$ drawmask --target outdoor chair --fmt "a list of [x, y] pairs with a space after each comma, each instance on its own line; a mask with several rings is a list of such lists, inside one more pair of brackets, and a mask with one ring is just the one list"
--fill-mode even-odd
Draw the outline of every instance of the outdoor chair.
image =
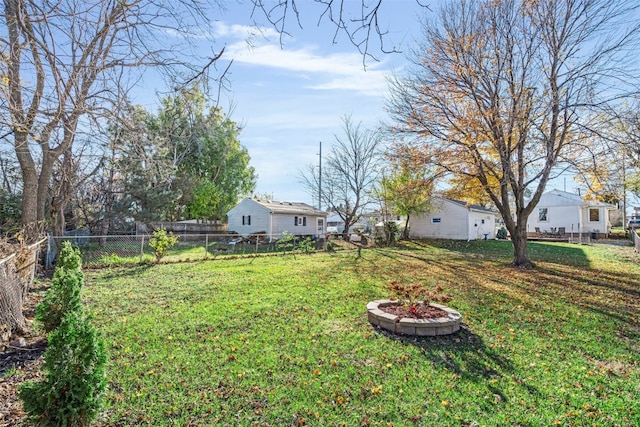
[[558, 227], [557, 234], [558, 237], [563, 237], [565, 235], [566, 231], [566, 227]]
[[543, 234], [540, 229], [539, 227], [535, 227], [535, 232], [537, 237], [541, 237]]

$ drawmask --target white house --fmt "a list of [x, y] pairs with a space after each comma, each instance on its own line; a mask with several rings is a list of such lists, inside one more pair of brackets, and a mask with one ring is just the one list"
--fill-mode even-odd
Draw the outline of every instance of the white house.
[[272, 201], [245, 198], [227, 213], [228, 219], [228, 231], [233, 232], [246, 236], [252, 234], [263, 232], [270, 236], [270, 239], [278, 238], [284, 231], [294, 235], [317, 236], [323, 236], [326, 232], [326, 221], [327, 213], [303, 203]]
[[530, 235], [535, 235], [537, 227], [542, 232], [548, 232], [553, 229], [564, 228], [565, 233], [570, 235], [579, 233], [588, 234], [594, 234], [599, 237], [608, 235], [611, 227], [609, 219], [610, 210], [615, 210], [616, 206], [602, 202], [592, 201], [586, 201], [578, 195], [558, 190], [553, 190], [543, 194], [527, 221], [527, 230]]
[[495, 239], [496, 222], [499, 217], [498, 213], [490, 209], [485, 208], [479, 205], [470, 205], [465, 202], [434, 196], [432, 212], [411, 217], [409, 223], [409, 238], [436, 238], [462, 240]]

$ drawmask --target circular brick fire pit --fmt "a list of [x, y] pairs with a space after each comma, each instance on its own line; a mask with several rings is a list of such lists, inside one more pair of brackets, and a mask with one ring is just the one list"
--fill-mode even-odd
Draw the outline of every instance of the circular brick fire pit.
[[398, 304], [400, 302], [393, 300], [377, 300], [367, 304], [368, 319], [371, 323], [389, 331], [398, 334], [418, 336], [436, 336], [452, 334], [460, 329], [461, 316], [460, 313], [448, 307], [439, 304], [431, 303], [430, 305], [441, 309], [447, 313], [446, 317], [427, 319], [401, 318], [393, 314], [387, 313], [381, 310], [381, 307]]

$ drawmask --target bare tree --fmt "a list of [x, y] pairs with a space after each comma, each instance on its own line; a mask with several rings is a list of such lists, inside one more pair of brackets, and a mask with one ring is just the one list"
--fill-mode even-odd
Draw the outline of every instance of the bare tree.
[[[336, 42], [340, 35], [346, 36], [350, 43], [354, 45], [363, 56], [363, 60], [365, 63], [367, 58], [378, 60], [377, 54], [398, 53], [398, 49], [393, 43], [389, 29], [383, 24], [384, 6], [397, 7], [399, 6], [388, 0], [358, 1], [334, 0], [312, 0], [320, 9], [317, 21], [318, 26], [324, 21], [331, 23], [334, 27], [333, 41]], [[252, 0], [254, 6], [252, 16], [263, 15], [280, 35], [289, 34], [289, 29], [291, 25], [302, 27], [301, 16], [298, 6], [301, 2], [297, 0]], [[428, 7], [419, 0], [414, 0], [419, 5], [425, 8]], [[308, 4], [309, 0], [302, 0]]]
[[573, 157], [578, 143], [598, 127], [597, 114], [589, 114], [633, 92], [638, 81], [629, 64], [638, 36], [637, 2], [630, 1], [590, 0], [541, 0], [531, 1], [509, 0], [457, 0], [442, 7], [436, 19], [424, 23], [424, 42], [410, 55], [415, 67], [406, 77], [394, 79], [389, 109], [397, 123], [397, 130], [409, 138], [416, 137], [423, 145], [430, 162], [452, 177], [463, 177], [487, 194], [500, 212], [511, 235], [516, 266], [532, 266], [527, 253], [527, 222], [554, 171], [564, 159]]
[[[3, 0], [0, 18], [0, 65], [1, 89], [0, 115], [1, 125], [9, 131], [22, 176], [22, 220], [30, 234], [34, 234], [38, 225], [46, 219], [47, 192], [56, 160], [71, 150], [78, 128], [87, 116], [107, 112], [118, 99], [118, 95], [137, 82], [136, 74], [126, 74], [127, 69], [140, 73], [145, 66], [175, 67], [187, 65], [177, 47], [185, 43], [187, 35], [197, 29], [198, 24], [205, 21], [205, 15], [198, 2], [185, 1], [174, 2], [103, 0], [95, 2], [44, 0]], [[116, 87], [125, 83], [127, 87]]]
[[322, 179], [322, 188], [320, 197], [324, 205], [330, 210], [338, 214], [344, 223], [343, 236], [347, 237], [350, 226], [357, 222], [365, 208], [374, 201], [372, 197], [374, 186], [378, 179], [379, 166], [381, 159], [380, 149], [382, 138], [380, 132], [363, 129], [361, 123], [354, 124], [351, 118], [347, 116], [343, 118], [344, 128], [344, 137], [334, 135], [335, 141], [323, 163], [322, 172], [314, 165], [308, 165], [305, 171], [301, 173], [301, 180], [314, 199], [318, 199], [320, 179]]

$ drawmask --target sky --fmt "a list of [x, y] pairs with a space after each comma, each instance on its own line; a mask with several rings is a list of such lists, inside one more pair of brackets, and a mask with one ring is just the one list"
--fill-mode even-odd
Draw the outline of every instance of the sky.
[[[225, 76], [228, 84], [220, 99], [220, 106], [241, 128], [240, 141], [247, 149], [258, 178], [254, 194], [267, 194], [277, 201], [303, 202], [316, 206], [317, 202], [301, 182], [301, 173], [310, 164], [317, 165], [319, 160], [319, 145], [321, 141], [323, 158], [329, 153], [336, 136], [343, 136], [343, 118], [348, 116], [365, 128], [374, 129], [389, 119], [385, 110], [385, 100], [389, 94], [387, 78], [394, 75], [401, 75], [409, 63], [407, 56], [422, 35], [421, 20], [433, 18], [438, 8], [438, 0], [383, 0], [379, 25], [385, 32], [385, 46], [399, 52], [388, 54], [381, 52], [377, 44], [377, 36], [373, 34], [371, 52], [377, 59], [364, 57], [345, 35], [336, 33], [336, 26], [325, 19], [318, 22], [324, 8], [312, 0], [296, 0], [302, 29], [291, 14], [286, 26], [287, 34], [279, 34], [258, 10], [253, 13], [251, 0], [227, 0], [224, 4], [227, 10], [212, 9], [211, 26], [207, 35], [197, 42], [203, 57], [210, 56], [224, 48], [224, 55], [215, 65], [219, 74], [232, 62]], [[571, 175], [565, 174], [547, 184], [547, 191], [555, 189], [574, 192], [578, 186]], [[345, 0], [347, 14], [357, 13], [362, 0]], [[144, 81], [146, 94], [162, 90], [163, 82], [157, 81], [158, 87], [149, 87], [150, 81]], [[151, 107], [147, 99], [144, 107]]]
[[[204, 53], [218, 51], [224, 46], [224, 54], [217, 67], [220, 72], [232, 60], [232, 65], [225, 77], [229, 80], [228, 90], [222, 93], [220, 104], [233, 120], [244, 127], [239, 139], [248, 151], [257, 174], [256, 194], [269, 194], [276, 200], [317, 204], [300, 181], [301, 171], [309, 164], [318, 164], [319, 145], [321, 141], [323, 157], [329, 152], [336, 135], [343, 135], [343, 117], [349, 116], [365, 128], [376, 128], [386, 118], [384, 107], [388, 92], [387, 77], [402, 70], [407, 64], [406, 54], [420, 34], [419, 18], [426, 11], [414, 0], [384, 0], [380, 26], [388, 31], [385, 41], [401, 53], [383, 54], [376, 46], [371, 51], [378, 59], [365, 58], [347, 38], [341, 35], [334, 41], [335, 26], [327, 22], [317, 24], [323, 8], [309, 0], [298, 0], [302, 29], [292, 19], [288, 24], [289, 35], [280, 36], [258, 12], [252, 15], [251, 4], [227, 1], [225, 13], [217, 13], [212, 21], [211, 34], [200, 46]], [[355, 11], [361, 0], [346, 0], [347, 12]]]

